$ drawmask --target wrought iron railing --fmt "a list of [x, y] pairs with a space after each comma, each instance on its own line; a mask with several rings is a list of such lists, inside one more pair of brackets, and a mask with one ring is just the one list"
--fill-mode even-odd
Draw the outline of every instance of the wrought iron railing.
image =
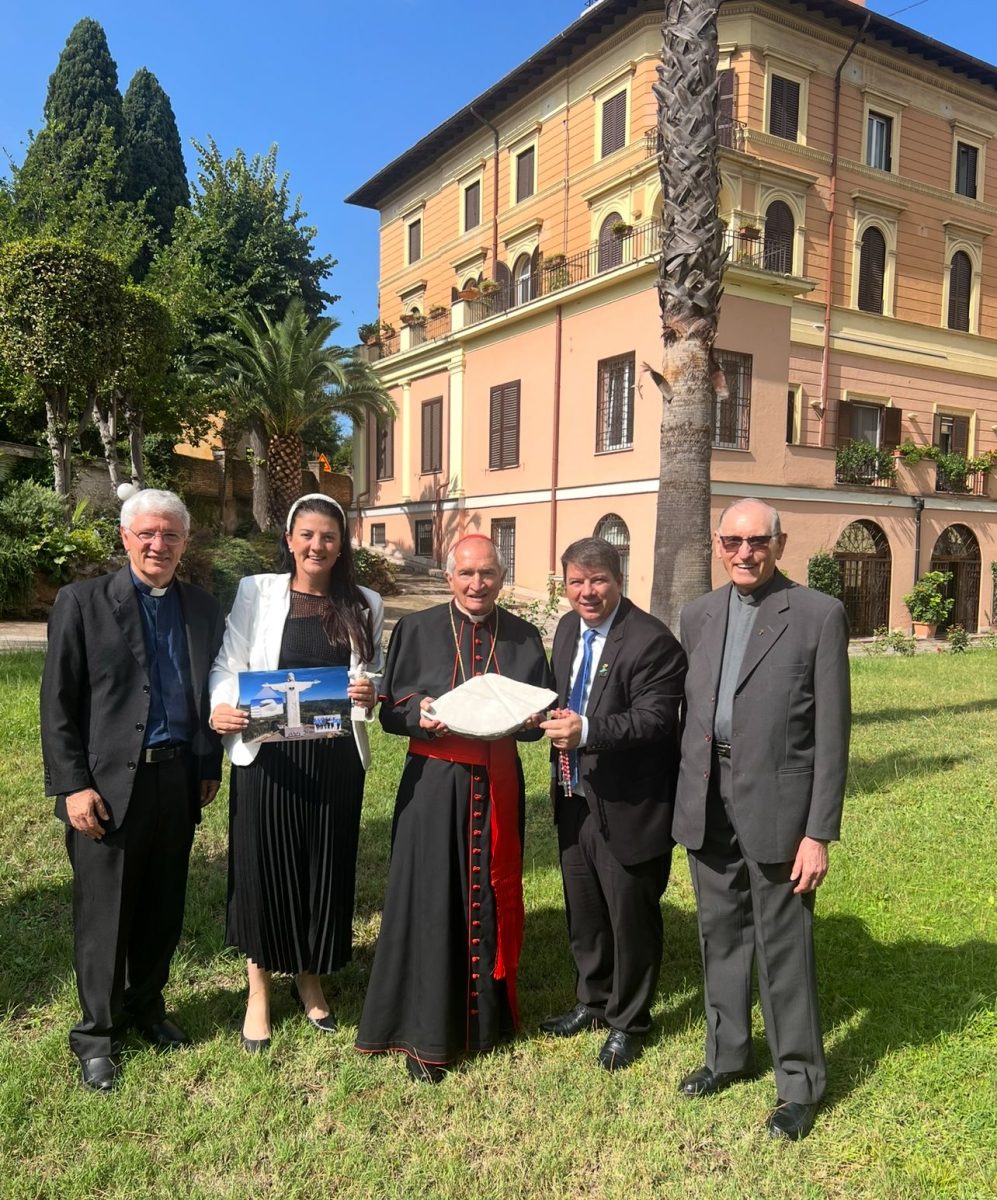
[[793, 269], [793, 238], [787, 235], [765, 235], [760, 231], [756, 234], [747, 234], [741, 231], [728, 230], [725, 236], [725, 245], [728, 250], [728, 264], [744, 265], [779, 274], [791, 274]]
[[986, 492], [986, 480], [987, 472], [983, 471], [960, 473], [947, 473], [940, 464], [936, 464], [935, 491], [941, 493], [980, 496], [984, 496]]
[[[717, 124], [718, 141], [721, 147], [740, 151], [743, 150], [747, 125], [743, 122], [727, 118], [721, 118]], [[655, 157], [663, 148], [663, 144], [659, 134], [658, 128], [654, 126], [647, 129], [644, 134], [645, 158]]]
[[896, 487], [896, 472], [892, 452], [878, 448], [864, 441], [853, 441], [837, 448], [835, 482], [842, 485], [872, 487], [889, 489]]

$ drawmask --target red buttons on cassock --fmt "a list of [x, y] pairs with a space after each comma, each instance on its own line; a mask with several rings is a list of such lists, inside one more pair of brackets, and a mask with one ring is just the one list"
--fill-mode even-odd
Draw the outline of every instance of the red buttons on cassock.
[[[480, 902], [472, 902], [472, 909], [476, 910], [481, 908]], [[480, 925], [480, 921], [476, 923]]]
[[482, 833], [481, 829], [472, 830], [472, 835], [475, 837], [480, 837]]
[[480, 961], [480, 956], [474, 955], [471, 959], [472, 963], [476, 963]]
[[479, 868], [481, 867], [476, 865], [472, 867], [472, 872], [475, 873], [480, 873], [481, 868]]
[[[480, 920], [472, 920], [472, 927], [480, 927], [481, 923]], [[471, 908], [478, 908], [481, 906], [477, 904], [473, 904]]]
[[480, 891], [481, 889], [480, 885], [478, 884], [472, 884], [472, 891]]
[[480, 855], [482, 852], [480, 847], [474, 847], [471, 852], [475, 855]]
[[[472, 945], [479, 945], [481, 939], [477, 937], [471, 939]], [[474, 924], [480, 924], [480, 922], [474, 922]]]
[[475, 1016], [479, 1015], [479, 1010], [475, 1008], [470, 1009], [470, 1015]]
[[[473, 811], [473, 817], [476, 819], [480, 819], [482, 815], [482, 811]], [[480, 797], [476, 797], [476, 799], [480, 799]]]
[[470, 991], [470, 996], [473, 998], [477, 998], [479, 995], [478, 991], [474, 990]]
[[472, 973], [471, 977], [473, 980], [477, 980], [481, 977], [479, 973]]

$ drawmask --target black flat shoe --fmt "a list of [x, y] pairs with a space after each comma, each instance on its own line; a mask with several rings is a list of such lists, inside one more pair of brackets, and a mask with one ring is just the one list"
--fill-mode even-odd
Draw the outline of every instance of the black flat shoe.
[[770, 1137], [792, 1140], [800, 1140], [806, 1137], [812, 1129], [817, 1108], [817, 1103], [784, 1102], [780, 1100], [767, 1121], [767, 1127]]
[[606, 1021], [598, 1012], [579, 1002], [570, 1012], [546, 1019], [540, 1022], [539, 1027], [541, 1032], [557, 1037], [572, 1037], [580, 1033], [606, 1027]]
[[81, 1081], [83, 1086], [89, 1090], [101, 1093], [108, 1093], [116, 1088], [120, 1070], [119, 1060], [114, 1056], [99, 1056], [89, 1059], [81, 1060]]
[[137, 1026], [140, 1036], [158, 1050], [174, 1050], [191, 1044], [191, 1038], [176, 1023], [164, 1017], [161, 1021], [145, 1023]]
[[630, 1067], [643, 1054], [643, 1036], [636, 1034], [630, 1034], [614, 1029], [609, 1034], [598, 1056], [599, 1063], [606, 1070], [612, 1072]]
[[328, 1033], [336, 1032], [338, 1026], [335, 1016], [330, 1012], [323, 1018], [313, 1018], [307, 1014], [304, 1003], [297, 987], [296, 981], [292, 979], [290, 989], [292, 998], [303, 1010], [310, 1025], [320, 1031]]
[[679, 1093], [688, 1098], [703, 1098], [717, 1094], [733, 1084], [746, 1078], [746, 1072], [715, 1072], [705, 1065], [683, 1078], [679, 1085]]
[[446, 1068], [437, 1064], [432, 1064], [421, 1060], [411, 1055], [406, 1055], [406, 1065], [409, 1076], [415, 1082], [434, 1085], [442, 1082], [446, 1074]]
[[240, 1030], [240, 1043], [247, 1054], [255, 1055], [268, 1051], [271, 1045], [271, 1038], [267, 1037], [259, 1039], [251, 1039], [247, 1037]]

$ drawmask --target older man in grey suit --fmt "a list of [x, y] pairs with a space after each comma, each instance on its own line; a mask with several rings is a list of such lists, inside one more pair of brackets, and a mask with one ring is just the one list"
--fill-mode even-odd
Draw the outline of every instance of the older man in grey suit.
[[732, 582], [687, 605], [681, 613], [681, 640], [687, 654], [686, 711], [673, 837], [687, 847], [698, 910], [707, 1021], [705, 1065], [683, 1079], [679, 1089], [689, 1098], [710, 1096], [751, 1072], [751, 972], [756, 959], [766, 1033], [774, 1065], [779, 1098], [767, 1124], [771, 1136], [799, 1139], [810, 1133], [826, 1076], [817, 993], [812, 931], [814, 896], [828, 869], [827, 843], [839, 836], [847, 764], [850, 717], [847, 620], [841, 602], [793, 583], [775, 569], [786, 543], [777, 511], [760, 501], [748, 498], [729, 505], [720, 518], [714, 547]]

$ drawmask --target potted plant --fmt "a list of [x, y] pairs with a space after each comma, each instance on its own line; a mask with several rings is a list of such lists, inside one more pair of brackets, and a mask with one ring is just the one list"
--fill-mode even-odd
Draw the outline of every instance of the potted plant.
[[440, 305], [435, 305], [430, 308], [428, 315], [430, 319], [441, 318], [447, 315], [449, 310], [446, 306]]
[[375, 345], [380, 344], [382, 327], [379, 321], [363, 323], [358, 326], [357, 331], [360, 342], [365, 345]]
[[945, 596], [943, 590], [952, 577], [951, 571], [928, 571], [915, 585], [911, 592], [904, 596], [904, 603], [911, 617], [916, 638], [923, 639], [934, 637], [938, 625], [945, 621], [949, 615], [954, 604], [954, 597]]
[[466, 301], [470, 301], [477, 300], [481, 294], [480, 289], [476, 283], [465, 287], [458, 291], [457, 295], [459, 300]]
[[611, 231], [616, 237], [621, 239], [632, 232], [632, 225], [623, 220], [618, 220], [611, 225]]
[[426, 321], [426, 316], [420, 312], [402, 313], [400, 319], [403, 325], [411, 328], [425, 325]]
[[381, 322], [380, 330], [381, 332], [381, 339], [384, 341], [388, 341], [396, 336], [397, 330], [389, 323], [385, 322]]
[[499, 290], [499, 285], [495, 280], [488, 278], [480, 280], [480, 290], [483, 295], [489, 295]]
[[762, 231], [760, 227], [756, 225], [746, 223], [740, 227], [739, 232], [740, 237], [750, 240], [756, 240], [761, 237]]

